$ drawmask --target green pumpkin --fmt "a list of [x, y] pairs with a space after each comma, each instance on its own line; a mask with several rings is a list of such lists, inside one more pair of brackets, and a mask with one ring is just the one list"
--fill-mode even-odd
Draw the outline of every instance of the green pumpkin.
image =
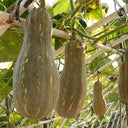
[[61, 116], [65, 118], [71, 119], [72, 118], [76, 118], [80, 112], [82, 108], [85, 101], [87, 87], [86, 86], [86, 80], [85, 63], [85, 52], [83, 46], [81, 46], [80, 41], [73, 37], [66, 45], [65, 52], [65, 61], [64, 68], [60, 76], [60, 92], [59, 97], [56, 108], [56, 112]]
[[52, 33], [51, 35], [52, 24], [51, 19], [49, 15], [46, 10], [42, 8], [38, 8], [31, 11], [27, 18], [25, 28], [25, 32], [24, 41], [20, 52], [16, 62], [13, 77], [14, 102], [17, 110], [22, 116], [27, 117], [33, 119], [39, 119], [43, 118], [47, 116], [52, 112], [55, 107], [58, 98], [59, 92], [60, 83], [59, 80], [59, 75], [53, 58], [51, 46]]

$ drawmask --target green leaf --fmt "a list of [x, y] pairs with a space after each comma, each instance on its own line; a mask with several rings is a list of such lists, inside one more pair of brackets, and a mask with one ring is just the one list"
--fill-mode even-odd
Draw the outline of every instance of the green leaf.
[[54, 16], [55, 15], [59, 13], [63, 13], [63, 12], [67, 13], [69, 9], [70, 5], [70, 1], [68, 0], [59, 0], [53, 7]]
[[53, 14], [53, 7], [49, 5], [46, 5], [46, 9], [52, 18]]
[[63, 47], [63, 45], [66, 40], [64, 39], [59, 38], [55, 38], [55, 45], [54, 46], [55, 50], [59, 49], [62, 45]]
[[[14, 4], [14, 2], [17, 0], [2, 0], [0, 3], [1, 3], [7, 8]], [[1, 11], [5, 11], [5, 10], [2, 5], [0, 5], [0, 9]], [[9, 10], [9, 12], [11, 11], [13, 10]]]
[[1, 52], [0, 58], [0, 62], [6, 62], [14, 60], [16, 60], [16, 59], [18, 55], [22, 45], [23, 39], [20, 38], [16, 31], [14, 31], [8, 30], [10, 31], [6, 31], [0, 38], [0, 54]]
[[89, 65], [89, 68], [91, 72], [92, 73], [96, 71], [101, 67], [106, 64], [106, 63], [110, 61], [110, 58], [109, 60], [105, 54], [103, 54], [97, 57], [93, 60], [92, 61]]
[[97, 9], [89, 11], [89, 12], [85, 14], [85, 19], [87, 20], [91, 20], [89, 19], [98, 21], [101, 20], [105, 15], [105, 10], [101, 9], [102, 8], [97, 8]]
[[119, 93], [118, 93], [114, 91], [115, 92], [110, 93], [106, 98], [108, 100], [110, 101], [108, 102], [117, 102], [119, 99]]

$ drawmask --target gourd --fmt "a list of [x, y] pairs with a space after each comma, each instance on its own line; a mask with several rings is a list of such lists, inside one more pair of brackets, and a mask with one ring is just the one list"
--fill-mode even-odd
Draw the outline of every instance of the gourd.
[[119, 73], [119, 79], [118, 83], [119, 81], [118, 85], [119, 89], [119, 93], [120, 97], [123, 101], [128, 103], [128, 97], [127, 90], [125, 82], [125, 77], [126, 79], [125, 72], [126, 72], [125, 69], [125, 62], [123, 62], [120, 64]]
[[60, 92], [59, 97], [55, 111], [61, 116], [65, 118], [71, 119], [72, 118], [76, 118], [80, 112], [84, 103], [86, 95], [86, 89], [87, 91], [86, 84], [86, 80], [85, 63], [85, 54], [84, 49], [78, 38], [75, 36], [73, 36], [70, 41], [66, 44], [65, 51], [65, 62], [63, 70], [61, 74], [60, 75]]
[[104, 115], [106, 111], [106, 104], [104, 98], [103, 100], [102, 89], [102, 85], [100, 81], [99, 80], [99, 79], [94, 83], [93, 88], [93, 102], [92, 100], [93, 109], [96, 114], [96, 115], [100, 116], [104, 116]]
[[13, 77], [13, 82], [14, 98], [14, 102], [17, 110], [22, 116], [27, 117], [33, 119], [40, 119], [45, 117], [49, 115], [55, 107], [59, 94], [59, 87], [60, 83], [59, 80], [59, 76], [55, 63], [53, 59], [51, 47], [51, 38], [52, 40], [51, 32], [52, 24], [51, 19], [49, 15], [46, 10], [40, 7], [40, 8], [32, 10], [28, 16], [26, 22], [24, 39], [22, 47], [16, 62]]
[[125, 82], [126, 86], [125, 84], [127, 92], [127, 97], [128, 95], [128, 46], [125, 50], [125, 54], [124, 52], [125, 58], [125, 75], [126, 79], [125, 77]]

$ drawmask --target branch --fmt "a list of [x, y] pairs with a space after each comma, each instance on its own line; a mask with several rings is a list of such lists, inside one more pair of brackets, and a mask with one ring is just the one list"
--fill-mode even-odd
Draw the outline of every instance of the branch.
[[70, 39], [71, 35], [71, 34], [61, 30], [53, 28], [53, 32], [52, 35], [55, 36], [65, 39]]
[[[70, 39], [71, 35], [66, 32], [64, 32], [64, 31], [53, 28], [53, 36], [55, 36], [66, 39]], [[122, 37], [118, 39], [114, 42], [112, 43], [114, 44], [109, 45], [107, 45], [112, 47], [121, 42], [128, 38], [127, 36], [122, 36]], [[106, 52], [102, 50], [100, 51], [99, 51], [92, 56], [86, 60], [86, 64], [90, 61], [98, 56], [104, 52]], [[0, 12], [1, 16], [0, 14], [0, 19], [7, 20], [9, 18], [9, 14], [1, 11]], [[63, 48], [58, 49], [58, 51], [55, 53], [58, 55], [60, 55], [56, 53], [59, 52], [58, 53], [64, 52], [64, 45], [63, 47], [62, 45]], [[20, 19], [23, 20], [25, 23], [25, 19]], [[89, 44], [89, 42], [87, 43], [86, 41], [86, 44]], [[15, 21], [14, 24], [17, 24]], [[0, 27], [2, 27], [1, 25]], [[6, 28], [6, 25], [5, 26]], [[3, 31], [2, 32], [3, 34]]]
[[118, 68], [115, 72], [114, 71], [112, 75], [110, 75], [100, 82], [103, 83], [110, 78], [119, 72], [119, 70]]
[[[128, 39], [128, 35], [125, 35], [120, 38], [116, 40], [112, 43], [106, 46], [113, 47], [120, 43], [121, 42], [125, 41], [124, 40]], [[86, 64], [90, 62], [94, 59], [106, 51], [104, 50], [100, 50], [94, 54], [85, 61]]]
[[[109, 126], [110, 121], [111, 122], [113, 118], [113, 114], [116, 112], [112, 111], [111, 112], [111, 114], [107, 123], [107, 124], [106, 128], [110, 127]], [[113, 109], [114, 110], [116, 110], [118, 108], [119, 100]], [[111, 109], [112, 107], [112, 106], [111, 104], [109, 108]], [[112, 104], [114, 104], [113, 102]]]
[[116, 32], [117, 32], [122, 29], [128, 26], [128, 22], [125, 22], [127, 23], [120, 26], [109, 32], [102, 35], [98, 38], [97, 39], [97, 40], [92, 43], [93, 46], [100, 40]]
[[26, 122], [27, 118], [28, 117], [24, 117], [22, 121], [20, 122], [20, 126], [21, 126]]
[[13, 71], [13, 69], [0, 69], [0, 70], [5, 71]]
[[[0, 26], [0, 36], [9, 28], [11, 24], [6, 24], [8, 25]], [[25, 11], [26, 9], [23, 7], [24, 3], [28, 0], [23, 0], [20, 5], [19, 14], [20, 15], [22, 15]], [[9, 14], [7, 17], [7, 15], [3, 16], [5, 13], [4, 11], [4, 14], [1, 10], [0, 13], [0, 21], [1, 19], [4, 20], [4, 18], [6, 22], [9, 18]], [[34, 2], [33, 0], [32, 4]]]
[[119, 17], [118, 12], [119, 11], [116, 11], [111, 14], [102, 19], [96, 23], [95, 23], [91, 26], [86, 29], [87, 32], [92, 32], [105, 24], [118, 17]]
[[116, 50], [108, 46], [102, 45], [104, 44], [97, 43], [96, 46], [97, 47], [106, 51], [109, 51], [115, 54], [123, 55], [123, 53], [118, 51], [119, 50]]
[[42, 125], [45, 124], [50, 123], [57, 120], [64, 119], [61, 117], [56, 117], [58, 118], [53, 118], [49, 120], [39, 122], [39, 123], [34, 124], [26, 126], [20, 127], [21, 128], [30, 128], [36, 126]]
[[[5, 104], [5, 98], [0, 104], [0, 110], [2, 105], [3, 107]], [[13, 89], [9, 94], [9, 95], [13, 95]]]
[[[120, 57], [121, 56], [118, 57], [113, 60], [112, 60], [97, 70], [100, 72], [104, 70], [106, 68], [110, 66], [113, 62], [117, 61]], [[91, 78], [96, 76], [97, 75], [97, 71], [89, 77], [88, 76], [87, 80], [88, 82]]]
[[64, 124], [66, 123], [68, 119], [64, 119], [64, 120], [61, 125], [60, 128], [63, 128]]

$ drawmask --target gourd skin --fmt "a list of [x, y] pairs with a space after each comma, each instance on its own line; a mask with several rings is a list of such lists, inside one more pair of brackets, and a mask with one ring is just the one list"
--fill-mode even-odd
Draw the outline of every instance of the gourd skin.
[[87, 91], [86, 84], [86, 80], [85, 63], [85, 56], [84, 49], [81, 45], [79, 48], [77, 46], [79, 45], [79, 41], [75, 39], [74, 39], [70, 41], [66, 44], [65, 53], [65, 61], [64, 68], [60, 76], [60, 92], [59, 97], [56, 108], [56, 112], [61, 116], [65, 118], [71, 119], [72, 118], [76, 118], [80, 112], [84, 103], [86, 95], [86, 89]]
[[102, 85], [100, 81], [99, 80], [95, 82], [93, 88], [93, 103], [92, 101], [93, 105], [93, 109], [96, 114], [96, 115], [101, 116], [103, 116], [106, 112], [106, 104], [104, 98], [103, 100], [102, 89]]
[[127, 93], [127, 97], [128, 95], [128, 46], [125, 50], [125, 55], [124, 53], [125, 57], [125, 78], [126, 76], [125, 81]]
[[120, 97], [123, 101], [128, 103], [128, 97], [127, 90], [125, 82], [125, 77], [126, 79], [125, 75], [126, 71], [125, 73], [125, 62], [123, 62], [120, 64], [119, 73], [119, 84], [118, 85], [119, 89], [119, 93]]
[[51, 32], [52, 24], [51, 19], [48, 13], [44, 9], [40, 8], [37, 9], [32, 11], [28, 16], [26, 21], [24, 41], [19, 55], [16, 62], [13, 77], [14, 102], [16, 106], [17, 111], [23, 116], [26, 117], [33, 119], [39, 119], [43, 118], [47, 116], [51, 113], [55, 106], [58, 99], [59, 91], [59, 84], [60, 86], [59, 76], [53, 59], [51, 47], [51, 38], [52, 40]]

